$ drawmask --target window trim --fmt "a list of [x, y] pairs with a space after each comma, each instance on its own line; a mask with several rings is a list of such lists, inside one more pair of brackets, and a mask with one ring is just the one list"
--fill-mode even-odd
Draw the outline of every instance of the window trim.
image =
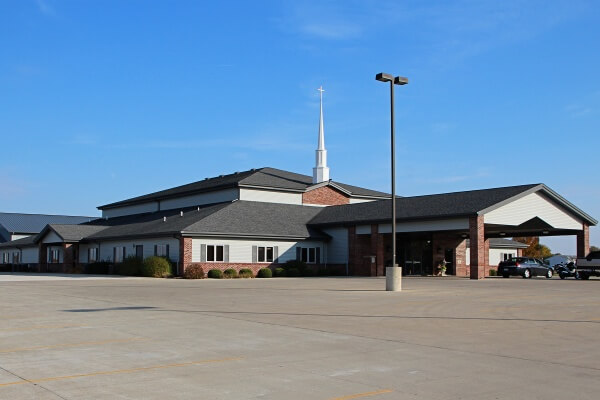
[[[225, 263], [225, 244], [206, 244], [206, 262], [209, 263]], [[222, 260], [220, 261], [216, 260], [217, 256], [217, 247], [220, 247], [218, 246], [222, 247]], [[214, 255], [214, 260], [212, 261], [208, 259], [209, 257], [209, 247], [213, 247], [214, 248], [213, 257]]]
[[[256, 248], [257, 253], [256, 254], [257, 263], [262, 263], [267, 264], [274, 263], [275, 261], [275, 255], [274, 257], [275, 252], [274, 250], [276, 246], [270, 245], [272, 246], [268, 246], [264, 245], [264, 246], [257, 245]], [[262, 262], [260, 259], [260, 248], [264, 249], [264, 259]], [[269, 262], [268, 255], [268, 249], [271, 249], [271, 259]]]

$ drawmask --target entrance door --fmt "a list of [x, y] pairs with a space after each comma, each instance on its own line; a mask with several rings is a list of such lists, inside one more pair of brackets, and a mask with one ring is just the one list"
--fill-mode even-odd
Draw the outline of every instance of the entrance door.
[[455, 249], [450, 248], [446, 248], [448, 249], [445, 249], [445, 253], [444, 260], [446, 261], [446, 265], [447, 269], [446, 270], [446, 274], [451, 275], [455, 275], [455, 271], [454, 258]]

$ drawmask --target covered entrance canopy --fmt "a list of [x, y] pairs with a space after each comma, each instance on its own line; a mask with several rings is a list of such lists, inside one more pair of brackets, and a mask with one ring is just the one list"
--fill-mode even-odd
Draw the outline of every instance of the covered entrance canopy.
[[[399, 252], [416, 247], [411, 244], [420, 241], [432, 246], [430, 252], [422, 242], [420, 248], [428, 251], [421, 255], [421, 263], [431, 252], [431, 257], [425, 263], [435, 263], [439, 258], [444, 259], [448, 249], [453, 249], [453, 261], [457, 275], [466, 274], [473, 279], [482, 279], [489, 269], [489, 257], [490, 239], [518, 236], [545, 236], [572, 235], [576, 237], [578, 256], [584, 256], [589, 250], [589, 227], [597, 224], [596, 220], [543, 184], [518, 186], [400, 198], [396, 198], [398, 243]], [[311, 225], [323, 228], [344, 225], [348, 230], [349, 270], [365, 272], [368, 262], [375, 265], [370, 267], [368, 275], [378, 275], [383, 272], [387, 260], [391, 259], [389, 252], [391, 241], [391, 199], [372, 202], [327, 208], [311, 221]], [[470, 240], [468, 265], [466, 239]], [[398, 260], [407, 260], [399, 254]]]

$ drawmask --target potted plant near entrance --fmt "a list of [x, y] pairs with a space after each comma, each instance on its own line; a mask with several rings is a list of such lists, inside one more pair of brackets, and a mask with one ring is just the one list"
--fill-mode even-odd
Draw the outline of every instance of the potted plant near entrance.
[[446, 264], [448, 263], [443, 259], [439, 261], [437, 267], [437, 276], [446, 276], [445, 273], [447, 268]]

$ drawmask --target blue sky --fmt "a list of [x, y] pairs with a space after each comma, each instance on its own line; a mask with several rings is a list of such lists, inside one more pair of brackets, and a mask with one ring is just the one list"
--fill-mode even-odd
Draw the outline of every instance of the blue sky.
[[[325, 131], [332, 179], [384, 191], [389, 189], [389, 87], [373, 79], [381, 71], [409, 77], [411, 83], [396, 90], [398, 194], [413, 195], [543, 182], [596, 218], [600, 218], [599, 166], [600, 72], [600, 5], [594, 1], [301, 1], [120, 1], [0, 0], [0, 134], [3, 142], [0, 163], [0, 211], [98, 215], [95, 206], [216, 175], [265, 166], [311, 174], [318, 130], [318, 86], [324, 85]], [[554, 238], [547, 241], [555, 251], [574, 252], [575, 238]], [[592, 244], [600, 245], [600, 232], [592, 227]]]

